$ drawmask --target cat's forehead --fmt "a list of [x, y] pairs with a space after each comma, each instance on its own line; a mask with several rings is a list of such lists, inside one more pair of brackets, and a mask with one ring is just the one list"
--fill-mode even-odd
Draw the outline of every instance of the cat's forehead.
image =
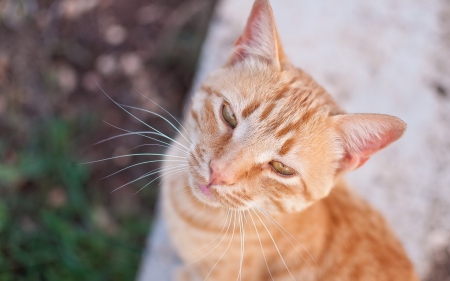
[[227, 104], [236, 116], [238, 125], [234, 130], [235, 145], [246, 144], [257, 145], [259, 149], [279, 153], [286, 157], [295, 153], [300, 144], [305, 144], [304, 140], [309, 138], [318, 131], [316, 126], [327, 118], [334, 105], [328, 94], [309, 77], [301, 71], [274, 71], [269, 67], [251, 68], [239, 67], [228, 69], [222, 69], [212, 74], [205, 82], [196, 98], [196, 105], [195, 109], [201, 112], [204, 105], [214, 110], [214, 115], [217, 122], [210, 130], [226, 130], [216, 125], [223, 121], [221, 110], [223, 104]]
[[241, 101], [250, 100], [248, 99], [263, 101], [268, 101], [274, 98], [270, 93], [278, 92], [282, 88], [292, 83], [293, 78], [289, 79], [290, 73], [282, 73], [278, 71], [275, 71], [266, 66], [267, 67], [235, 67], [231, 69], [223, 69], [218, 71], [217, 75], [213, 76], [212, 82], [220, 88], [227, 90], [228, 93], [235, 95], [235, 98], [241, 99]]
[[215, 94], [219, 103], [221, 99], [230, 105], [235, 114], [242, 119], [249, 119], [253, 122], [262, 123], [267, 130], [273, 131], [286, 122], [292, 128], [299, 122], [306, 122], [318, 112], [323, 110], [324, 99], [319, 94], [323, 90], [300, 75], [288, 71], [284, 72], [277, 72], [273, 71], [269, 68], [255, 69], [238, 69], [237, 70], [221, 71], [214, 75], [203, 88], [207, 92]]

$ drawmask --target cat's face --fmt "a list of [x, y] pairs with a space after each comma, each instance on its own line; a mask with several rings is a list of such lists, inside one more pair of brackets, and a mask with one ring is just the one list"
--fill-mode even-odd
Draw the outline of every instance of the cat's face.
[[328, 194], [333, 185], [337, 175], [356, 168], [363, 164], [372, 154], [400, 137], [406, 127], [399, 118], [383, 115], [356, 115], [344, 114], [325, 91], [307, 75], [291, 66], [282, 53], [269, 4], [266, 0], [257, 0], [245, 30], [235, 45], [236, 52], [224, 67], [211, 74], [193, 98], [191, 110], [188, 114], [186, 124], [193, 137], [193, 143], [190, 148], [190, 165], [189, 182], [194, 194], [200, 200], [208, 204], [236, 209], [261, 208], [271, 212], [292, 212], [299, 211]]
[[195, 95], [190, 116], [190, 128], [195, 135], [190, 157], [191, 187], [198, 198], [207, 203], [235, 208], [261, 207], [265, 209], [280, 211], [298, 211], [328, 194], [333, 181], [337, 161], [342, 153], [335, 141], [337, 137], [328, 118], [329, 107], [320, 96], [325, 94], [322, 89], [293, 69], [281, 70], [256, 61], [246, 61], [222, 69], [211, 75]]

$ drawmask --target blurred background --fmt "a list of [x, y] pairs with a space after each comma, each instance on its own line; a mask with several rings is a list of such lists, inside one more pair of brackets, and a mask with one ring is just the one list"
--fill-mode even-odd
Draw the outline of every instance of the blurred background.
[[[159, 167], [158, 162], [128, 167], [150, 159], [146, 156], [116, 157], [120, 155], [163, 152], [164, 148], [154, 141], [137, 136], [113, 137], [128, 132], [144, 131], [148, 128], [119, 107], [115, 102], [152, 111], [173, 120], [157, 103], [180, 119], [190, 88], [195, 89], [208, 73], [223, 64], [246, 21], [254, 0], [0, 0], [0, 280], [135, 280], [142, 255], [141, 280], [170, 280], [157, 277], [156, 271], [168, 271], [154, 260], [162, 261], [162, 254], [173, 255], [163, 225], [154, 223], [158, 180], [141, 190], [155, 176], [132, 182], [146, 173]], [[317, 79], [348, 112], [374, 112], [395, 115], [406, 121], [408, 129], [402, 139], [375, 156], [360, 169], [348, 176], [352, 187], [385, 216], [402, 242], [425, 281], [450, 281], [450, 3], [446, 0], [386, 0], [366, 1], [350, 0], [330, 2], [326, 0], [271, 0], [280, 36], [288, 57]], [[172, 137], [175, 130], [155, 115], [135, 109], [129, 109], [137, 118]], [[166, 237], [165, 244], [154, 238], [145, 251], [145, 236], [155, 230], [153, 238]], [[89, 165], [80, 163], [106, 159]], [[155, 251], [155, 240], [163, 253]]]
[[[152, 146], [135, 147], [145, 143], [140, 136], [121, 137], [93, 146], [96, 142], [123, 133], [119, 128], [132, 131], [141, 131], [147, 128], [122, 110], [101, 91], [98, 83], [109, 96], [117, 102], [150, 110], [168, 115], [147, 98], [151, 99], [179, 118], [183, 105], [183, 100], [190, 87], [202, 43], [215, 2], [210, 0], [0, 0], [0, 280], [134, 280], [147, 235], [151, 228], [158, 181], [135, 194], [148, 180], [137, 181], [117, 191], [113, 190], [158, 167], [159, 163], [150, 163], [134, 167], [102, 180], [102, 178], [130, 165], [141, 162], [144, 157], [126, 157], [85, 165], [79, 163], [133, 153], [163, 152], [164, 147]], [[174, 135], [173, 130], [158, 117], [144, 112], [132, 111], [143, 121], [169, 135]]]

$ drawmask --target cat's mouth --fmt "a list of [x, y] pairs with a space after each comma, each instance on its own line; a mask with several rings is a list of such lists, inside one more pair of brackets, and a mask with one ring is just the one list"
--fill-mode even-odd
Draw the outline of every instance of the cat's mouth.
[[224, 206], [224, 201], [221, 195], [217, 192], [216, 187], [209, 184], [204, 184], [197, 182], [199, 181], [194, 181], [191, 185], [191, 189], [194, 196], [196, 198], [200, 201], [206, 204], [211, 206], [216, 207]]
[[198, 188], [202, 193], [203, 194], [209, 199], [213, 201], [217, 201], [216, 197], [211, 191], [211, 186], [210, 184], [206, 185], [202, 184], [198, 184]]
[[202, 202], [215, 207], [224, 207], [230, 209], [242, 210], [248, 208], [248, 202], [237, 199], [239, 198], [231, 197], [229, 194], [221, 192], [217, 189], [223, 188], [223, 186], [217, 185], [196, 183], [192, 185], [192, 190], [193, 194], [196, 198]]

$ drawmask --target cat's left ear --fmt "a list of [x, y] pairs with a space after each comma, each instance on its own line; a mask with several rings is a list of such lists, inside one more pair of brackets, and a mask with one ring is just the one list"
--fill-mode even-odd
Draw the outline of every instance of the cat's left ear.
[[272, 9], [268, 0], [255, 0], [252, 10], [243, 33], [241, 35], [236, 42], [233, 49], [233, 53], [226, 64], [227, 65], [233, 65], [249, 58], [255, 58], [263, 60], [279, 68], [285, 59], [285, 57], [279, 40]]
[[340, 161], [339, 171], [347, 172], [358, 168], [364, 164], [373, 154], [387, 146], [401, 137], [406, 129], [406, 124], [400, 119], [393, 116], [378, 114], [346, 114], [333, 116], [337, 132], [341, 140], [344, 150], [344, 154]]

